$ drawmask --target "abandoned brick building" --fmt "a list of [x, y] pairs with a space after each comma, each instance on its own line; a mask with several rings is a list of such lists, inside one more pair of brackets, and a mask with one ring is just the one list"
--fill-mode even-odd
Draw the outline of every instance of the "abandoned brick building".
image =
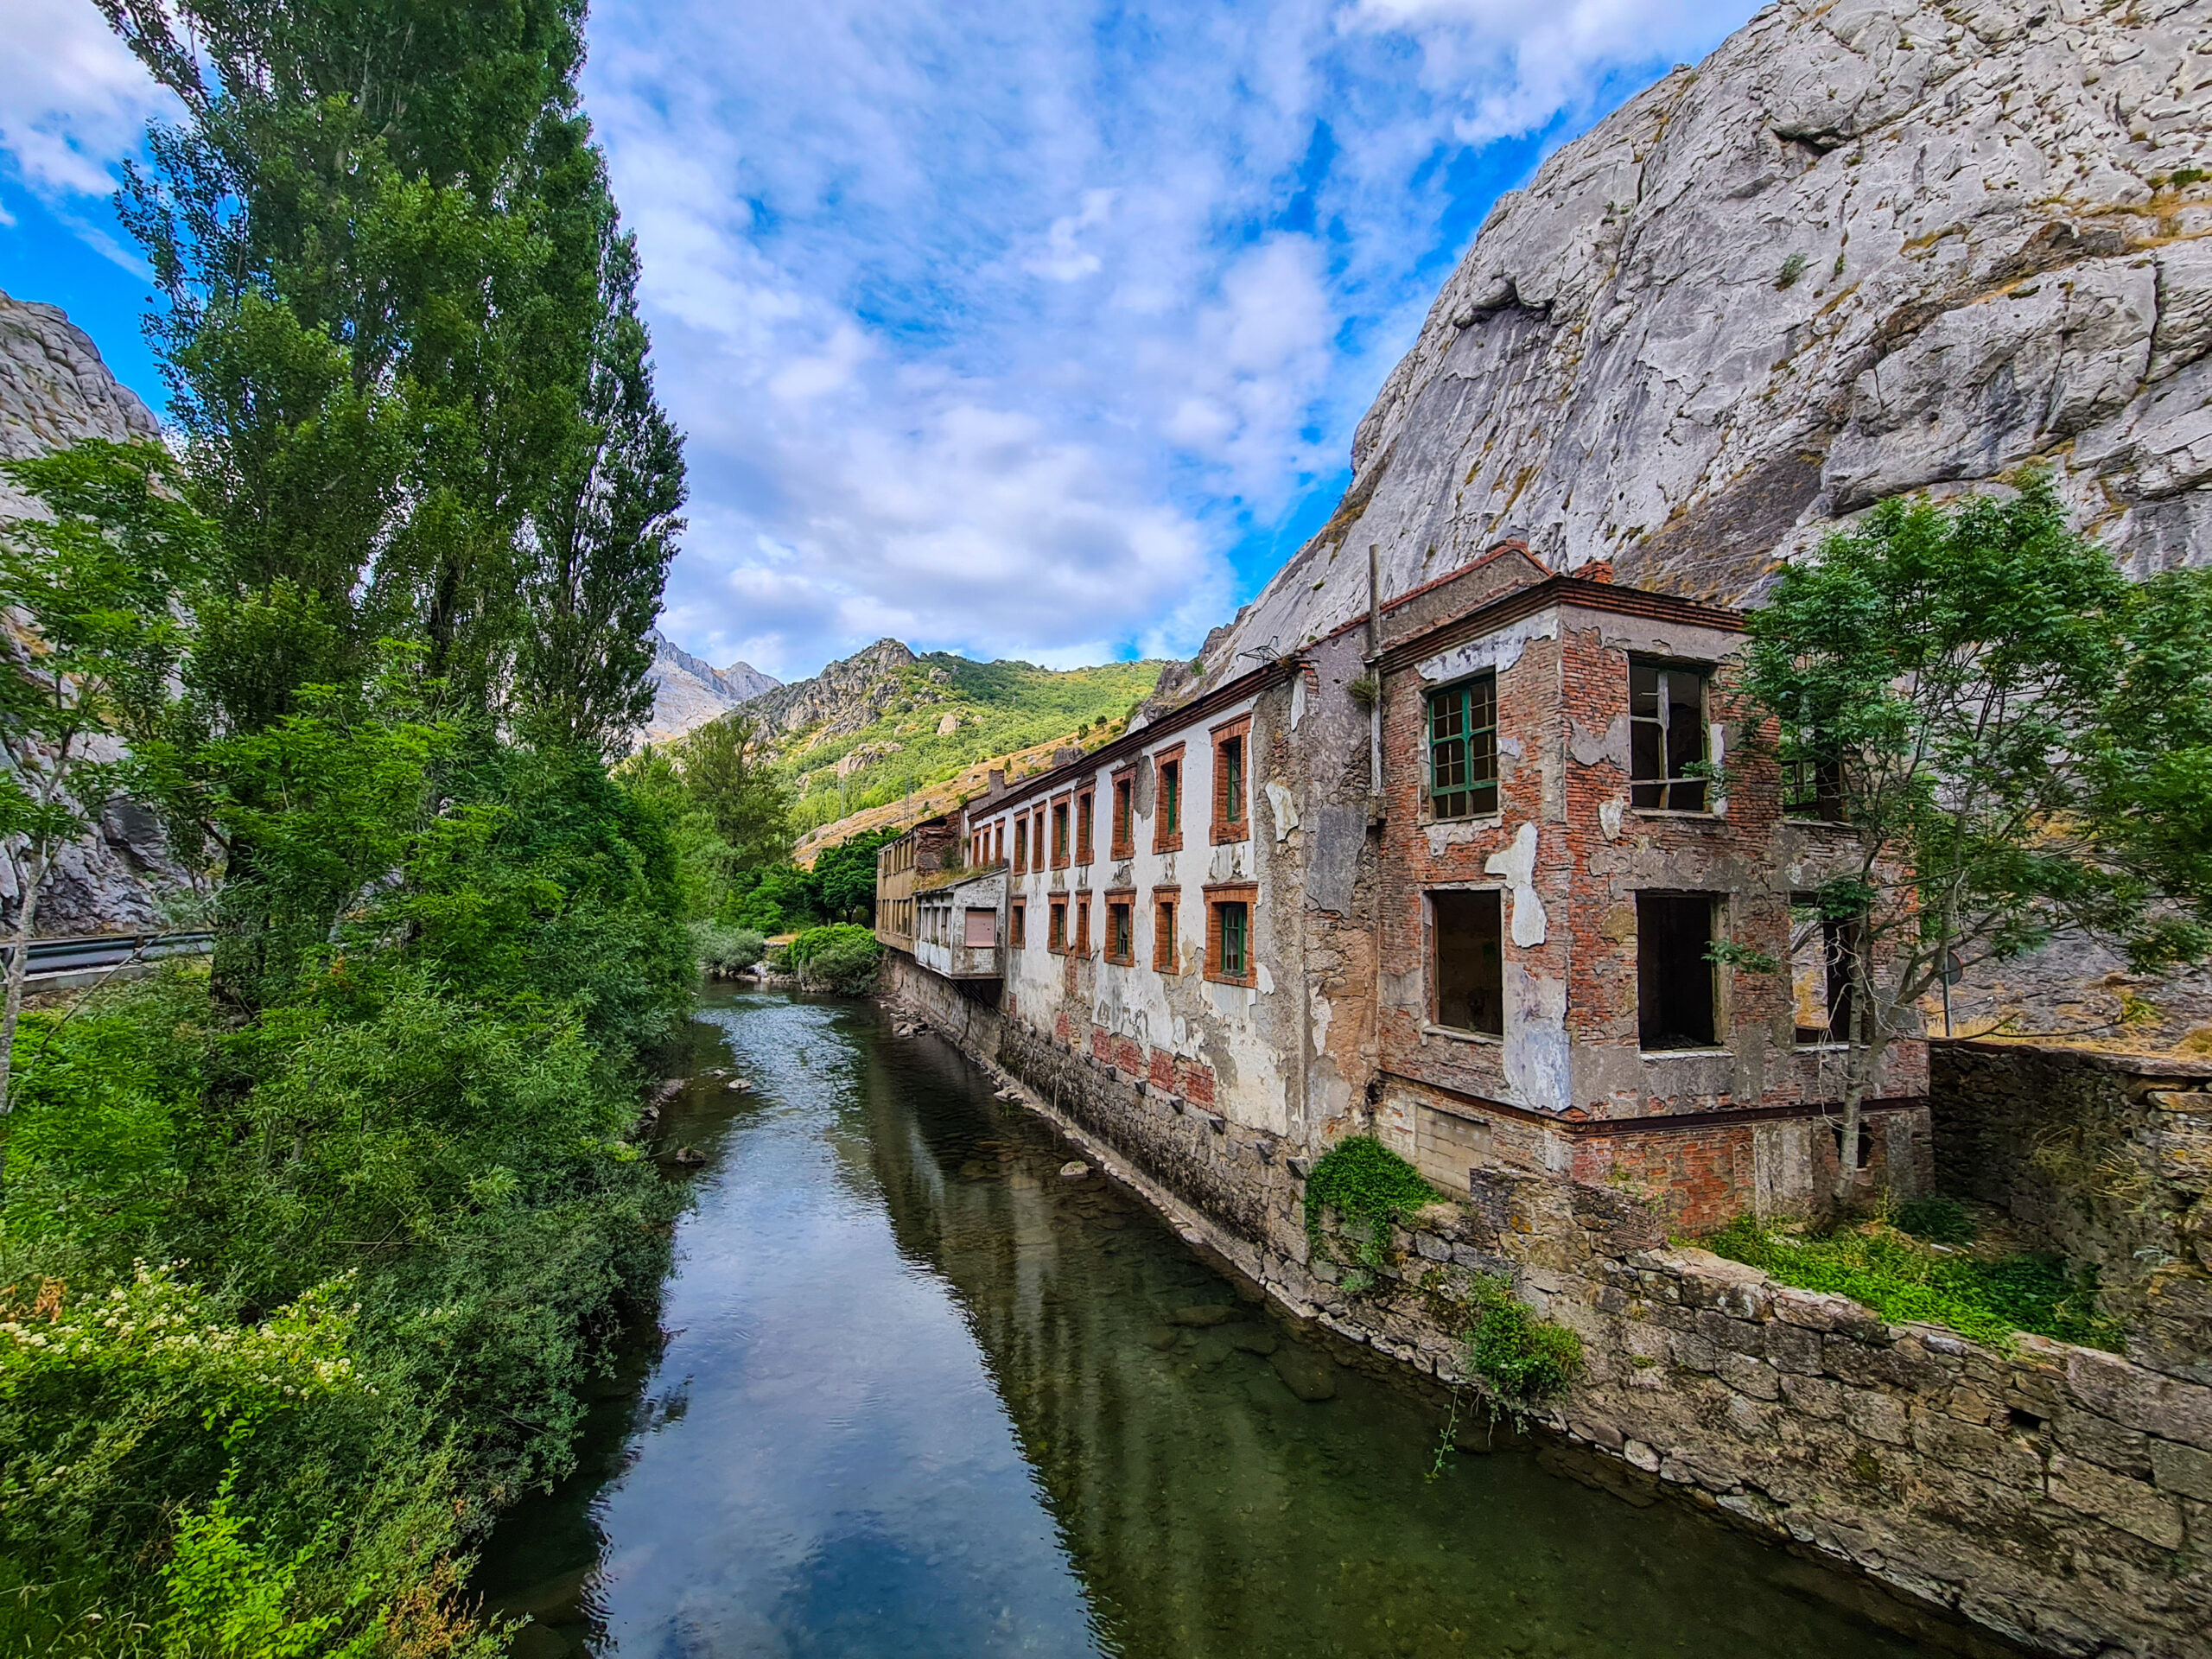
[[[1438, 1182], [1461, 1192], [1485, 1166], [1540, 1170], [1643, 1193], [1683, 1228], [1817, 1209], [1837, 1176], [1846, 976], [1828, 972], [1852, 943], [1792, 904], [1849, 855], [1843, 831], [1737, 742], [1724, 793], [1713, 780], [1735, 735], [1713, 702], [1713, 674], [1743, 638], [1738, 613], [1584, 575], [1553, 575], [1511, 543], [1468, 565], [1041, 774], [1007, 783], [883, 849], [879, 931], [905, 988], [993, 1010], [1005, 1053], [1040, 1042], [1089, 1056], [1116, 1142], [1143, 1160], [1154, 1114], [1195, 1116], [1263, 1163], [1304, 1157], [1367, 1125]], [[1905, 1193], [1920, 1188], [1929, 1166], [1923, 1045], [1894, 1046], [1868, 1107], [1862, 1179]], [[918, 848], [947, 868], [928, 880], [935, 917], [916, 938], [911, 874]], [[1716, 964], [1708, 952], [1719, 939], [1768, 954], [1791, 971], [1758, 972]], [[1240, 1178], [1229, 1152], [1179, 1178], [1222, 1200]]]

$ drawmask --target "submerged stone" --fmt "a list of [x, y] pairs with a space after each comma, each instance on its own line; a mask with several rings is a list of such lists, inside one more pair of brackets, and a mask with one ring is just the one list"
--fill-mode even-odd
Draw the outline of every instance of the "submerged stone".
[[1337, 1368], [1331, 1359], [1302, 1344], [1294, 1344], [1281, 1347], [1268, 1360], [1278, 1378], [1300, 1400], [1311, 1403], [1333, 1399], [1338, 1392]]

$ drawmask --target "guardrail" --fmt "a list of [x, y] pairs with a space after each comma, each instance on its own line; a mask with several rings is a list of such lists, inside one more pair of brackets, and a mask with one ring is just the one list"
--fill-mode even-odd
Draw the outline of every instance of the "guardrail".
[[[108, 934], [54, 939], [34, 939], [29, 943], [29, 976], [33, 979], [52, 975], [92, 972], [175, 956], [206, 954], [213, 950], [213, 934], [203, 931], [131, 934]], [[8, 960], [14, 946], [0, 944], [0, 963]]]

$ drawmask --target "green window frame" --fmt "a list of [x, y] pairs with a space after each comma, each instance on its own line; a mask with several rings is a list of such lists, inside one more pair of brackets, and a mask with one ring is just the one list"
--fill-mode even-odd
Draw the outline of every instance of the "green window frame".
[[1498, 810], [1497, 676], [1486, 673], [1430, 693], [1427, 701], [1430, 814], [1435, 819], [1465, 818], [1496, 813]]
[[1180, 833], [1180, 761], [1164, 762], [1159, 769], [1160, 785], [1160, 810], [1162, 820], [1160, 834], [1171, 836]]
[[1249, 907], [1244, 902], [1225, 902], [1220, 905], [1220, 951], [1219, 971], [1224, 976], [1242, 978], [1249, 972]]

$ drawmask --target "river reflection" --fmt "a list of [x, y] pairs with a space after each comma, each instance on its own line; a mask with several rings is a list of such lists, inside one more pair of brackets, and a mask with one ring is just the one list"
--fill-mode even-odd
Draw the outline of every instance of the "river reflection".
[[1442, 1414], [1403, 1383], [1340, 1366], [1211, 1271], [1151, 1216], [1098, 1179], [1062, 1180], [1065, 1148], [1027, 1115], [1002, 1108], [957, 1051], [935, 1037], [898, 1039], [874, 1007], [710, 991], [694, 1030], [695, 1067], [730, 1066], [757, 1086], [749, 1095], [702, 1077], [671, 1111], [664, 1133], [708, 1154], [662, 1316], [669, 1339], [643, 1382], [609, 1390], [569, 1486], [509, 1517], [488, 1549], [480, 1583], [496, 1605], [533, 1618], [515, 1647], [525, 1656], [721, 1655], [1532, 1656], [1821, 1656], [1873, 1659], [1938, 1650], [1876, 1624], [1873, 1592], [1669, 1503], [1640, 1507], [1552, 1474], [1528, 1448], [1436, 1458]]

